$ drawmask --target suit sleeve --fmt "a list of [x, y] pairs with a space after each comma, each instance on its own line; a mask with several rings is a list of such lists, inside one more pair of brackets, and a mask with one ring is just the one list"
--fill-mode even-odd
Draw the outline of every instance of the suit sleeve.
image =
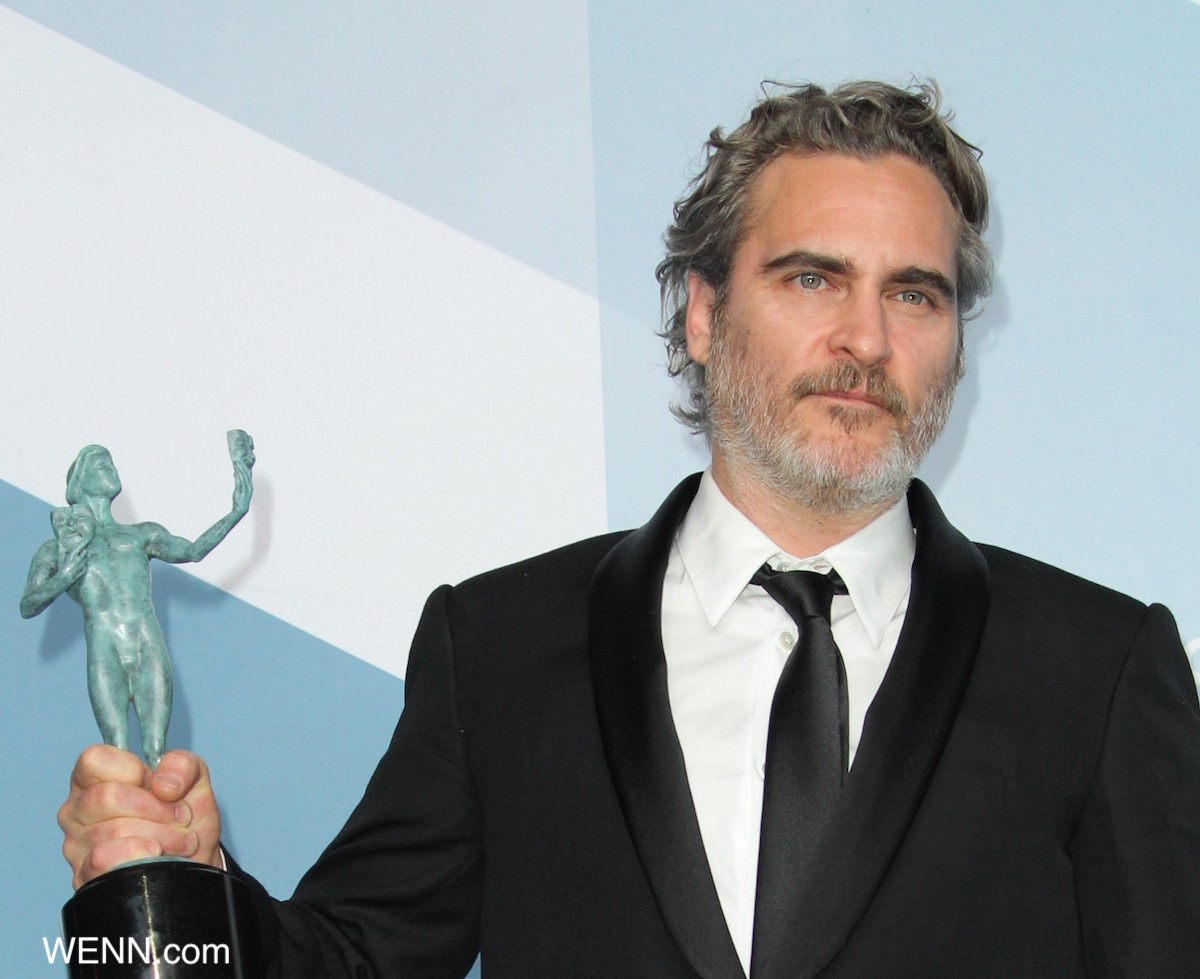
[[1071, 845], [1085, 961], [1089, 977], [1151, 977], [1200, 976], [1200, 716], [1195, 685], [1170, 612], [1161, 606], [1149, 607], [1113, 690], [1100, 761]]
[[414, 639], [405, 685], [405, 706], [388, 749], [349, 821], [299, 884], [291, 901], [275, 902], [253, 880], [269, 977], [284, 979], [462, 979], [477, 956], [483, 870], [482, 825], [474, 784], [468, 770], [458, 717], [450, 621], [451, 589], [445, 586], [429, 597]]

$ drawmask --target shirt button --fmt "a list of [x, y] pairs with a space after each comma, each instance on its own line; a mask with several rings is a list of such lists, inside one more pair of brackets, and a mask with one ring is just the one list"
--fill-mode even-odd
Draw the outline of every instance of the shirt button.
[[778, 641], [780, 646], [786, 650], [791, 650], [795, 645], [797, 638], [793, 632], [789, 631], [785, 631], [779, 634]]

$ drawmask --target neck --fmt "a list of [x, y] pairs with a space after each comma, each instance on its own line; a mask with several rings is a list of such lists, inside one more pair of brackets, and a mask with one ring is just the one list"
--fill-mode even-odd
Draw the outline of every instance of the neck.
[[868, 507], [832, 512], [810, 508], [786, 497], [728, 463], [720, 452], [714, 449], [712, 470], [715, 481], [725, 497], [781, 549], [797, 557], [806, 557], [814, 555], [854, 534], [895, 504], [896, 500], [886, 500]]
[[90, 510], [96, 521], [97, 525], [105, 524], [109, 524], [114, 522], [111, 512], [111, 500], [101, 497], [92, 497], [85, 497], [80, 501]]

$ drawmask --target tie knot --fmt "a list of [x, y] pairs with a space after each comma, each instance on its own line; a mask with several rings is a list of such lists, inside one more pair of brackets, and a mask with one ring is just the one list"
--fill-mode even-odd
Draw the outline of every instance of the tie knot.
[[818, 618], [829, 622], [833, 594], [846, 594], [845, 585], [834, 570], [827, 574], [807, 570], [777, 571], [764, 564], [753, 576], [750, 583], [761, 586], [802, 628], [804, 620]]

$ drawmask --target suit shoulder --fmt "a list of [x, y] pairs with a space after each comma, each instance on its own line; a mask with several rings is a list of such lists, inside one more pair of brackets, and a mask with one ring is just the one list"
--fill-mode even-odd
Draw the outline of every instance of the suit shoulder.
[[488, 713], [498, 686], [515, 678], [553, 678], [585, 661], [577, 654], [587, 649], [587, 614], [592, 578], [599, 563], [625, 535], [613, 533], [581, 541], [469, 578], [458, 585], [440, 590], [448, 638], [453, 642], [457, 679], [464, 708], [477, 720]]
[[1147, 604], [1113, 589], [1028, 556], [989, 544], [976, 544], [989, 567], [993, 600], [1011, 601], [1033, 613], [1042, 610], [1059, 616], [1084, 617], [1097, 621], [1124, 622], [1135, 628], [1146, 615]]
[[483, 596], [502, 599], [505, 593], [538, 590], [548, 587], [557, 592], [571, 591], [575, 588], [587, 588], [595, 569], [612, 548], [630, 532], [617, 531], [579, 541], [470, 577], [453, 588], [459, 599], [472, 599]]

